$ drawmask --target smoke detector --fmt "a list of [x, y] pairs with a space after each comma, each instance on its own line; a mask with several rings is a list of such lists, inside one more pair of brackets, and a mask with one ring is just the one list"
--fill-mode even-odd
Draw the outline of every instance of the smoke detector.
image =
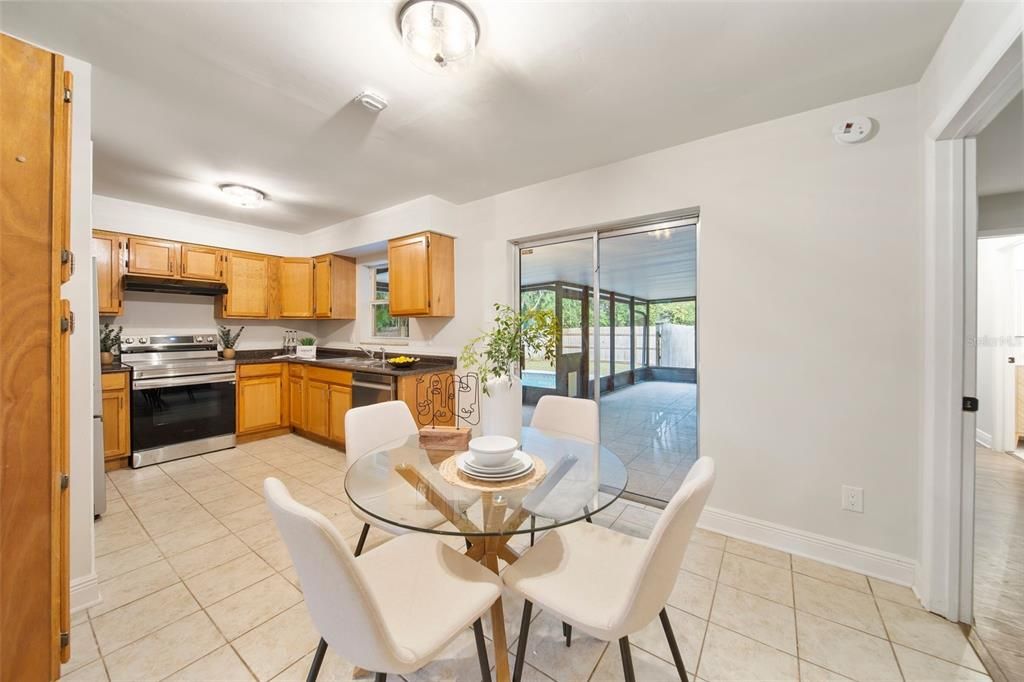
[[371, 91], [364, 91], [355, 97], [355, 101], [374, 113], [378, 113], [387, 108], [388, 103], [384, 97]]
[[868, 117], [862, 116], [855, 116], [842, 120], [834, 125], [832, 131], [834, 139], [841, 144], [854, 144], [866, 141], [874, 130], [874, 121]]

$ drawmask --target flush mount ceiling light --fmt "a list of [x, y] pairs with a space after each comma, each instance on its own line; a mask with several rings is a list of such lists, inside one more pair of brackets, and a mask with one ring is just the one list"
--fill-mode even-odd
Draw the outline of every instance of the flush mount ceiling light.
[[480, 31], [478, 21], [469, 8], [457, 0], [410, 0], [402, 6], [398, 16], [398, 23], [403, 42], [422, 65], [435, 72], [450, 72], [471, 62], [479, 39]]
[[235, 184], [223, 184], [218, 187], [229, 202], [237, 206], [249, 208], [258, 206], [262, 203], [266, 196], [264, 192], [251, 187]]
[[372, 91], [364, 91], [355, 97], [355, 101], [371, 111], [376, 113], [384, 110], [389, 105], [384, 97]]

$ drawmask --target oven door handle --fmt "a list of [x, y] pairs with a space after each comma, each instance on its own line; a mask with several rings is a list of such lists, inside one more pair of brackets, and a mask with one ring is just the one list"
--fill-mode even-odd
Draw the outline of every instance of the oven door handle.
[[178, 387], [192, 385], [199, 385], [215, 383], [235, 383], [236, 379], [235, 374], [221, 375], [212, 374], [212, 375], [187, 376], [183, 377], [161, 378], [146, 379], [136, 380], [132, 382], [132, 390], [140, 390], [157, 388]]

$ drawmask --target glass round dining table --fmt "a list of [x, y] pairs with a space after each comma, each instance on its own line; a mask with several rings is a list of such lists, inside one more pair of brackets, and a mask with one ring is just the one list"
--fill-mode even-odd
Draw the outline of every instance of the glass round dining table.
[[436, 534], [466, 536], [472, 544], [474, 538], [486, 536], [505, 536], [544, 530], [587, 519], [615, 501], [627, 486], [627, 472], [622, 460], [604, 446], [583, 441], [558, 433], [524, 426], [519, 449], [536, 459], [535, 472], [510, 481], [497, 483], [476, 481], [443, 460], [455, 454], [447, 451], [429, 451], [421, 447], [418, 434], [379, 452], [369, 454], [350, 464], [345, 479], [345, 490], [353, 505], [370, 517], [399, 528]]
[[[627, 486], [627, 474], [623, 462], [607, 448], [561, 434], [527, 427], [522, 430], [520, 450], [533, 458], [534, 470], [506, 482], [481, 481], [470, 477], [455, 465], [456, 452], [444, 450], [429, 450], [421, 447], [419, 434], [350, 463], [345, 479], [345, 490], [355, 508], [367, 516], [391, 526], [412, 531], [466, 537], [466, 555], [498, 574], [500, 560], [512, 564], [520, 555], [507, 544], [515, 534], [537, 532], [586, 520], [615, 501]], [[502, 601], [500, 597], [491, 608], [492, 633], [495, 655], [495, 671], [498, 682], [508, 682], [510, 676]]]

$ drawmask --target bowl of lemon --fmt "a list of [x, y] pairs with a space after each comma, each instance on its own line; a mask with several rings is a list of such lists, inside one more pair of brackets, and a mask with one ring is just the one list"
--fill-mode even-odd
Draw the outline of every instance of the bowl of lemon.
[[405, 368], [413, 366], [420, 361], [420, 358], [411, 357], [402, 355], [388, 359], [388, 363], [395, 368]]

